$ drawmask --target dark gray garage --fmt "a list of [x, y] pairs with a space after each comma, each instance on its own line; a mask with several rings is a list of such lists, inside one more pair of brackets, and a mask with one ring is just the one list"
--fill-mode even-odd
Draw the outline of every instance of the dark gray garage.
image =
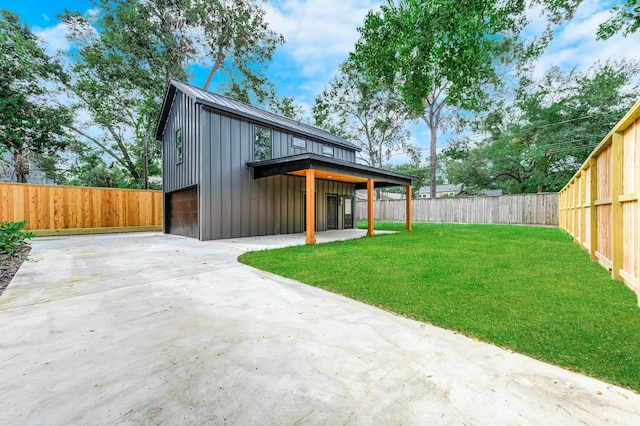
[[[167, 88], [155, 137], [163, 143], [164, 232], [198, 238], [203, 240], [307, 232], [307, 242], [314, 243], [313, 231], [353, 228], [353, 208], [356, 189], [366, 188], [372, 192], [374, 188], [401, 185], [410, 188], [413, 177], [355, 163], [357, 146], [328, 132], [177, 81], [171, 80]], [[374, 230], [371, 217], [370, 234]]]
[[166, 227], [166, 233], [196, 238], [199, 238], [198, 205], [198, 201], [197, 186], [168, 193], [165, 196], [165, 204], [167, 211], [164, 216], [167, 220]]

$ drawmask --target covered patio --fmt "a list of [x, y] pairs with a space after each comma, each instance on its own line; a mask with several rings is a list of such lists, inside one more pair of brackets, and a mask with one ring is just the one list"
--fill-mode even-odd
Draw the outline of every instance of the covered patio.
[[[404, 186], [407, 194], [411, 194], [411, 184], [416, 178], [412, 176], [381, 169], [311, 153], [259, 161], [247, 162], [247, 166], [254, 169], [253, 178], [257, 179], [277, 175], [290, 175], [306, 177], [306, 213], [304, 218], [306, 225], [305, 244], [315, 244], [315, 180], [319, 179], [350, 183], [355, 184], [356, 189], [367, 189], [367, 236], [374, 236], [374, 190], [378, 188], [396, 186]], [[411, 231], [411, 195], [406, 197], [406, 229]]]

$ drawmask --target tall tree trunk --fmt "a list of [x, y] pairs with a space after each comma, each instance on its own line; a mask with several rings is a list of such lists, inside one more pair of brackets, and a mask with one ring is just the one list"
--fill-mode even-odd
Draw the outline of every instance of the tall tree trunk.
[[216, 56], [216, 60], [209, 72], [206, 80], [203, 86], [203, 90], [208, 90], [213, 78], [216, 73], [224, 64], [225, 56], [224, 49], [220, 45]]
[[437, 135], [435, 126], [430, 125], [430, 198], [436, 198], [436, 177], [437, 155], [437, 151], [436, 153], [437, 145]]
[[16, 182], [21, 183], [27, 183], [28, 165], [25, 156], [20, 152], [17, 149], [12, 152], [12, 158], [14, 165], [14, 169], [16, 177]]

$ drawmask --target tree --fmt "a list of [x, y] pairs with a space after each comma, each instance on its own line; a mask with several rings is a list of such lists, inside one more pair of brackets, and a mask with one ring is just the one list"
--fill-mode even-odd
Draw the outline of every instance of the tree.
[[260, 1], [206, 0], [93, 0], [95, 14], [87, 17], [78, 12], [64, 11], [63, 18], [70, 29], [70, 37], [77, 47], [73, 54], [70, 68], [74, 77], [68, 86], [76, 97], [80, 107], [89, 111], [90, 120], [71, 127], [87, 142], [98, 148], [130, 176], [130, 185], [141, 186], [146, 163], [151, 168], [157, 167], [161, 147], [152, 137], [159, 112], [162, 94], [168, 78], [188, 79], [187, 69], [194, 64], [211, 62], [205, 88], [220, 74], [224, 75], [221, 90], [241, 100], [250, 101], [253, 96], [259, 103], [273, 95], [273, 90], [263, 73], [265, 65], [271, 58], [276, 46], [284, 41], [280, 35], [268, 29]]
[[369, 81], [389, 87], [397, 86], [406, 109], [426, 124], [430, 131], [430, 195], [435, 198], [436, 187], [437, 141], [438, 133], [447, 125], [448, 115], [447, 106], [471, 111], [478, 110], [486, 97], [486, 84], [498, 84], [496, 66], [504, 60], [504, 45], [512, 40], [510, 34], [518, 31], [523, 25], [521, 14], [523, 6], [518, 2], [432, 0], [428, 1], [402, 0], [395, 4], [391, 3], [376, 12], [369, 12], [363, 26], [359, 30], [361, 37], [357, 44], [353, 58]]
[[[415, 198], [416, 193], [424, 186], [429, 182], [429, 177], [430, 175], [429, 168], [421, 165], [419, 159], [414, 159], [407, 163], [387, 166], [387, 169], [397, 172], [413, 176], [418, 178], [412, 185], [412, 198]], [[405, 193], [405, 187], [392, 187], [386, 191], [392, 192]]]
[[526, 77], [521, 79], [513, 104], [503, 104], [476, 123], [476, 130], [486, 138], [476, 145], [471, 138], [464, 138], [445, 150], [447, 175], [450, 182], [464, 182], [470, 189], [501, 188], [509, 193], [559, 191], [578, 169], [594, 148], [633, 104], [640, 94], [637, 79], [640, 69], [638, 63], [631, 61], [597, 63], [583, 73], [573, 70], [566, 72], [556, 68], [551, 68], [539, 82]]
[[116, 167], [113, 162], [109, 163], [102, 157], [100, 152], [85, 146], [76, 146], [76, 154], [78, 161], [72, 162], [70, 167], [60, 180], [61, 184], [76, 186], [103, 187], [123, 187], [127, 186], [126, 176], [120, 168]]
[[389, 159], [393, 151], [401, 151], [415, 154], [415, 147], [410, 146], [407, 142], [409, 134], [404, 125], [408, 114], [403, 104], [399, 101], [398, 94], [381, 86], [374, 86], [361, 77], [352, 63], [346, 62], [340, 68], [340, 73], [332, 79], [328, 88], [316, 97], [312, 110], [315, 124], [356, 144], [363, 150], [357, 154], [360, 160], [371, 166], [382, 168], [384, 162]]
[[625, 0], [625, 1], [615, 5], [612, 10], [613, 17], [601, 24], [597, 33], [599, 39], [608, 39], [618, 32], [622, 32], [625, 36], [637, 32], [640, 28], [640, 2], [637, 0]]
[[70, 137], [64, 129], [72, 120], [71, 110], [59, 104], [55, 98], [59, 84], [65, 81], [67, 77], [58, 61], [48, 56], [40, 45], [38, 39], [26, 25], [21, 25], [18, 14], [5, 10], [0, 10], [0, 153], [9, 151], [17, 182], [27, 183], [28, 161], [57, 156], [67, 145]]
[[303, 121], [305, 116], [305, 111], [300, 105], [296, 105], [294, 97], [285, 97], [279, 98], [275, 97], [269, 101], [269, 106], [271, 111], [277, 114], [299, 121]]

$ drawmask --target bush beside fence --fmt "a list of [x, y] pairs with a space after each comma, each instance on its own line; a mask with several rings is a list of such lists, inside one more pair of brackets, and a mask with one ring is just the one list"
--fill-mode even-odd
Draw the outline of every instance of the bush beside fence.
[[[495, 197], [467, 197], [424, 199], [415, 199], [412, 203], [412, 221], [417, 222], [473, 223], [482, 224], [514, 224], [558, 226], [558, 193], [542, 193], [538, 194], [506, 195]], [[405, 200], [376, 200], [374, 204], [374, 217], [376, 221], [405, 221]], [[356, 205], [356, 214], [357, 220], [366, 220], [366, 201], [358, 201]]]
[[152, 227], [160, 229], [162, 222], [162, 191], [77, 187], [7, 183], [0, 183], [0, 221], [16, 222], [24, 220], [28, 222], [27, 230], [44, 231], [78, 229]]

